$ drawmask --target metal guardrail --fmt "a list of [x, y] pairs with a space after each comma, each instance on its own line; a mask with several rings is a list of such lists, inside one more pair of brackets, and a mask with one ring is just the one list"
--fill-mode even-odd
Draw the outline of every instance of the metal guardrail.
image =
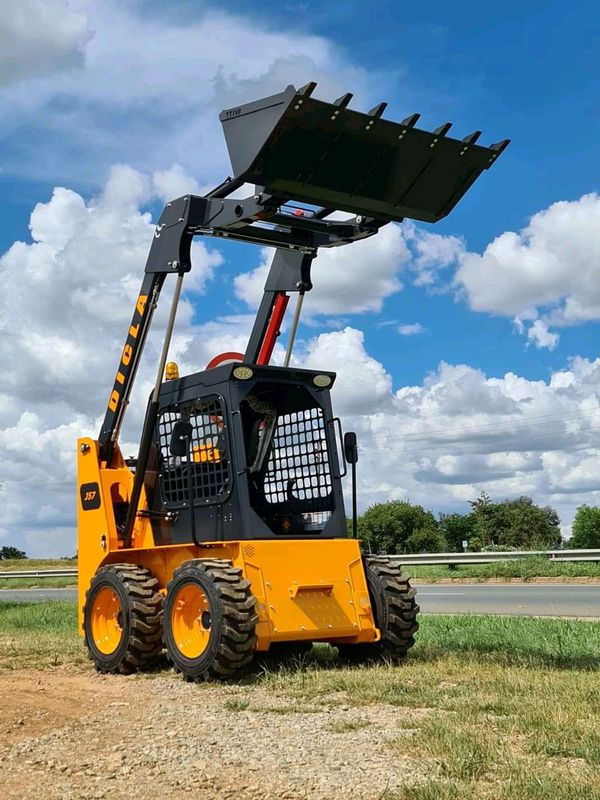
[[517, 560], [534, 557], [544, 557], [555, 562], [569, 562], [600, 561], [600, 549], [581, 549], [576, 550], [524, 551], [448, 553], [414, 554], [391, 555], [390, 558], [407, 566], [414, 565], [446, 565], [485, 564]]
[[11, 579], [34, 579], [38, 578], [42, 579], [60, 577], [77, 577], [79, 571], [75, 568], [65, 569], [31, 570], [10, 570], [2, 571], [0, 567], [0, 580]]
[[[471, 564], [483, 564], [516, 560], [533, 557], [544, 557], [555, 562], [600, 562], [600, 549], [581, 549], [573, 550], [529, 551], [444, 553], [390, 555], [391, 559], [406, 566], [443, 565], [449, 566]], [[2, 571], [0, 567], [0, 580], [11, 579], [25, 579], [65, 577], [77, 577], [77, 568], [40, 570]]]

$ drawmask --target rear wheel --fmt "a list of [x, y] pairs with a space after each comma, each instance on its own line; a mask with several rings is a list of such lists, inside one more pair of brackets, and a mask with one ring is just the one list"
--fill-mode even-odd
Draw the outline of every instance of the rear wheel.
[[89, 657], [100, 672], [129, 673], [149, 665], [162, 652], [162, 596], [158, 590], [158, 582], [146, 568], [132, 564], [116, 564], [103, 567], [95, 574], [86, 595], [84, 610], [84, 635]]
[[199, 559], [186, 562], [175, 571], [167, 587], [165, 606], [164, 636], [168, 654], [176, 669], [189, 680], [223, 679], [234, 676], [252, 661], [256, 644], [255, 628], [258, 620], [255, 610], [256, 601], [250, 592], [250, 581], [244, 579], [242, 570], [223, 560], [210, 560]]
[[368, 556], [363, 559], [370, 598], [376, 624], [381, 633], [381, 639], [376, 643], [350, 644], [337, 645], [341, 659], [352, 661], [364, 661], [386, 659], [396, 662], [403, 660], [414, 643], [414, 638], [419, 626], [417, 618], [420, 609], [415, 600], [416, 590], [411, 588], [408, 576], [402, 572], [400, 566], [385, 556]]

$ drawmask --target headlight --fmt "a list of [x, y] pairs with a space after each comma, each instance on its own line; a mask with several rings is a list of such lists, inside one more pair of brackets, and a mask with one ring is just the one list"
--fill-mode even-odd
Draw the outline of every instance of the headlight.
[[241, 380], [247, 380], [253, 377], [253, 371], [251, 368], [244, 366], [235, 367], [232, 374], [235, 378]]
[[331, 376], [320, 374], [313, 377], [313, 382], [316, 386], [321, 388], [325, 388], [331, 385], [332, 381]]

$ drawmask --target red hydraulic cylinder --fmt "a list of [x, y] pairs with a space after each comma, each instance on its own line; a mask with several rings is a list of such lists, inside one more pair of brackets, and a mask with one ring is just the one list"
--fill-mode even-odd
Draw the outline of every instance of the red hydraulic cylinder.
[[289, 300], [289, 295], [283, 292], [278, 292], [273, 309], [257, 361], [258, 364], [264, 365], [268, 365], [272, 355], [276, 340], [280, 332], [281, 326]]

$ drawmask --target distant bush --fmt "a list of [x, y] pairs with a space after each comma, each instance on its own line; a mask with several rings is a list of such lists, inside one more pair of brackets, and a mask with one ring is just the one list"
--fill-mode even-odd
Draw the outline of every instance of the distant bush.
[[572, 536], [568, 543], [569, 547], [585, 549], [596, 549], [600, 548], [600, 508], [583, 505], [577, 509], [572, 529]]
[[473, 537], [475, 536], [477, 518], [474, 513], [466, 514], [441, 514], [438, 524], [439, 533], [444, 537], [448, 550], [452, 552], [463, 552], [463, 541], [467, 541], [467, 547], [471, 549]]
[[470, 502], [475, 518], [475, 533], [480, 539], [485, 550], [494, 545], [509, 549], [520, 550], [550, 549], [559, 547], [561, 543], [560, 520], [556, 510], [549, 506], [543, 507], [536, 505], [530, 497], [524, 496], [496, 503], [491, 500], [484, 491], [479, 498]]
[[426, 553], [445, 552], [447, 548], [447, 544], [445, 539], [439, 531], [431, 528], [425, 528], [416, 531], [407, 538], [404, 544], [404, 553]]
[[392, 501], [372, 505], [360, 519], [360, 536], [373, 551], [393, 554], [407, 552], [407, 542], [418, 532], [431, 532], [437, 535], [437, 523], [433, 514], [419, 505], [413, 505], [405, 501]]
[[0, 548], [0, 560], [19, 559], [26, 559], [27, 557], [26, 553], [20, 550], [15, 547], [9, 546], [4, 546]]

